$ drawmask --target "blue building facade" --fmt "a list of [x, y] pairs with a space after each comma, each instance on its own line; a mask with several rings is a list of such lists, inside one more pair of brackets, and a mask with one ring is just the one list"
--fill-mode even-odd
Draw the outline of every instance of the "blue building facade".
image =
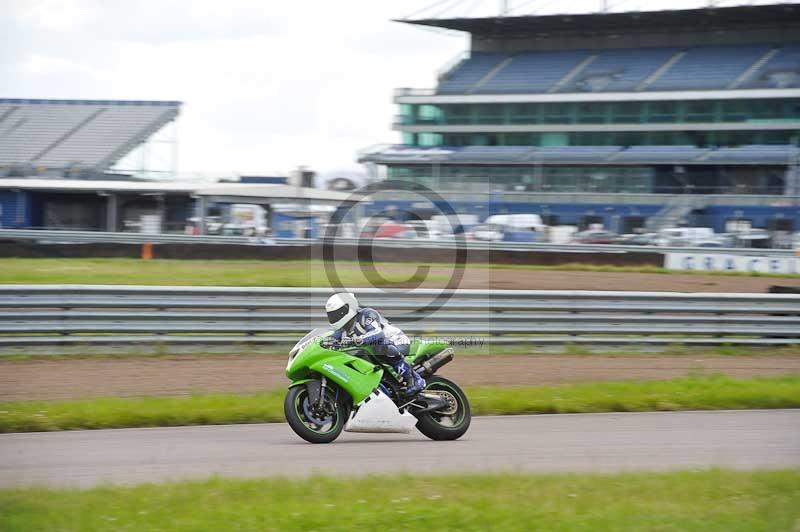
[[[723, 232], [728, 220], [747, 220], [754, 227], [800, 232], [800, 5], [779, 4], [628, 13], [412, 20], [405, 23], [469, 33], [470, 49], [440, 73], [435, 89], [400, 88], [394, 94], [398, 110], [393, 127], [402, 136], [399, 145], [375, 146], [360, 153], [360, 161], [384, 167], [388, 178], [415, 183], [440, 192], [476, 192], [490, 200], [457, 205], [458, 211], [483, 214], [536, 213], [560, 224], [584, 226], [590, 221], [622, 233], [650, 217], [664, 218], [671, 196], [730, 196], [733, 201], [695, 202], [681, 223], [708, 226]], [[538, 194], [577, 194], [573, 203], [491, 200], [495, 191]], [[613, 199], [613, 194], [664, 196], [664, 201], [633, 202]], [[591, 194], [602, 194], [607, 204], [585, 198]], [[747, 200], [753, 196], [773, 199], [762, 201]]]

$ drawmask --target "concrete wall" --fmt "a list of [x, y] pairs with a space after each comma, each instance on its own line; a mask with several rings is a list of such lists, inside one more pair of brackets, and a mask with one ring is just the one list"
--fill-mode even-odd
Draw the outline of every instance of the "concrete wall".
[[[304, 246], [271, 246], [167, 244], [154, 244], [153, 250], [154, 259], [206, 259], [300, 260], [323, 259], [322, 245]], [[467, 262], [553, 265], [579, 262], [600, 265], [621, 265], [632, 266], [647, 265], [660, 266], [664, 260], [661, 253], [632, 251], [623, 253], [572, 253], [537, 251], [499, 251], [473, 250], [468, 253]], [[140, 258], [141, 246], [124, 244], [61, 244], [3, 243], [0, 247], [0, 258], [15, 257], [42, 258], [118, 257]], [[403, 262], [426, 264], [437, 262], [452, 264], [454, 259], [453, 249], [415, 248], [411, 254], [407, 248], [385, 247], [375, 253], [375, 259], [380, 261]], [[369, 246], [336, 246], [336, 260], [368, 262], [374, 251]]]

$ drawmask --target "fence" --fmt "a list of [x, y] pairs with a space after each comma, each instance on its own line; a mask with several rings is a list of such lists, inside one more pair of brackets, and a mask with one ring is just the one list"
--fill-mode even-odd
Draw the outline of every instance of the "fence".
[[[409, 292], [356, 289], [361, 305], [374, 307], [411, 335], [453, 337], [466, 340], [510, 343], [551, 344], [577, 343], [596, 344], [746, 344], [765, 345], [800, 344], [800, 294], [751, 294], [570, 291], [509, 291], [459, 290], [450, 293], [420, 289]], [[217, 288], [61, 285], [46, 286], [0, 285], [0, 346], [64, 345], [138, 343], [195, 344], [274, 343], [294, 341], [310, 329], [326, 325], [323, 308], [329, 289], [287, 288]], [[441, 308], [426, 316], [422, 311], [440, 292], [450, 297]]]

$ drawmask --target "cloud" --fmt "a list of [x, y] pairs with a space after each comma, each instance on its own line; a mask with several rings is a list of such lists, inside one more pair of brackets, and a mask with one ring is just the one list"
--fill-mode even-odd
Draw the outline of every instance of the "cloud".
[[36, 77], [45, 76], [51, 76], [63, 74], [85, 76], [90, 76], [94, 75], [93, 70], [89, 66], [78, 63], [59, 57], [54, 57], [43, 55], [33, 54], [18, 65], [18, 74], [24, 76]]
[[436, 68], [465, 47], [465, 39], [435, 35], [390, 20], [422, 6], [426, 2], [314, 1], [288, 3], [235, 0], [179, 0], [108, 2], [97, 0], [7, 0], [8, 6], [0, 16], [0, 30], [13, 43], [0, 52], [0, 88], [3, 97], [115, 99], [166, 99], [186, 102], [178, 124], [180, 168], [187, 171], [218, 172], [237, 170], [250, 173], [290, 169], [302, 163], [320, 170], [355, 167], [356, 152], [367, 145], [399, 139], [389, 126], [395, 110], [390, 97], [395, 86], [432, 85]]

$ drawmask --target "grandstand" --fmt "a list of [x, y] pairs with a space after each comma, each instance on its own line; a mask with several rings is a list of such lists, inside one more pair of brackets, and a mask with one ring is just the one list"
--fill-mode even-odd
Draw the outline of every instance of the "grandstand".
[[0, 99], [0, 177], [27, 177], [36, 176], [59, 177], [101, 177], [111, 167], [178, 116], [181, 103], [172, 101], [49, 100], [31, 99]]
[[[498, 209], [542, 211], [564, 223], [604, 222], [609, 228], [631, 229], [624, 221], [660, 215], [649, 194], [738, 195], [725, 201], [725, 210], [692, 200], [694, 223], [708, 223], [721, 231], [729, 218], [748, 216], [757, 225], [800, 229], [800, 211], [784, 208], [800, 195], [800, 7], [791, 3], [663, 11], [508, 17], [402, 20], [410, 24], [468, 32], [472, 40], [469, 52], [440, 74], [436, 89], [398, 89], [394, 98], [400, 109], [393, 128], [402, 133], [402, 145], [371, 147], [360, 154], [360, 161], [385, 166], [389, 177], [410, 180], [451, 193], [504, 193], [503, 205], [484, 205], [488, 213]], [[606, 194], [602, 209], [594, 205], [575, 209], [582, 196], [573, 196], [573, 204], [560, 206], [552, 193]], [[471, 210], [481, 205], [463, 205]]]

